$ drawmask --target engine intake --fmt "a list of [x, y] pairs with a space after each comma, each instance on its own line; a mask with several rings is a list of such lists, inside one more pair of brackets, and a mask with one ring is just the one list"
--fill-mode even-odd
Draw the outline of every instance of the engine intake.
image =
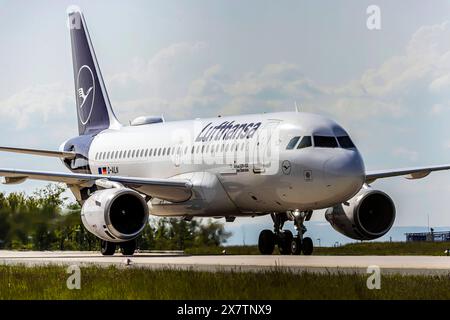
[[138, 236], [142, 231], [148, 221], [149, 211], [148, 206], [143, 197], [137, 192], [127, 188], [112, 188], [94, 192], [86, 201], [82, 206], [81, 215], [83, 224], [89, 231], [98, 237], [106, 241], [119, 242], [130, 240]]
[[341, 204], [333, 207], [326, 210], [325, 216], [327, 220], [333, 227], [337, 231], [351, 238], [358, 240], [371, 240], [379, 238], [388, 232], [391, 228], [395, 220], [396, 213], [395, 206], [391, 198], [384, 192], [370, 188], [364, 188], [356, 195], [345, 204]]

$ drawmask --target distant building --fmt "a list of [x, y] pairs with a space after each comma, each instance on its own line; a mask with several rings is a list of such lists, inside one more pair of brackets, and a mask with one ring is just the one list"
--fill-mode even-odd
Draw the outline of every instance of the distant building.
[[405, 233], [407, 242], [416, 241], [441, 242], [444, 242], [449, 241], [450, 243], [450, 231], [445, 231], [435, 232], [432, 228], [430, 232], [414, 233]]

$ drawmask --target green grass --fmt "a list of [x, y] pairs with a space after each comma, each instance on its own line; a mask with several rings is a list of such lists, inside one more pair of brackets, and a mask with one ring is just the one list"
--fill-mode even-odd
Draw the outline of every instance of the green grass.
[[10, 266], [0, 266], [0, 299], [230, 299], [234, 300], [257, 299], [450, 299], [450, 276], [410, 276], [388, 275], [381, 277], [381, 290], [370, 290], [366, 288], [367, 274], [315, 274], [309, 273], [293, 274], [280, 269], [258, 273], [222, 272], [210, 273], [206, 272], [167, 270], [127, 269], [91, 267], [81, 268], [81, 290], [69, 290], [66, 286], [67, 275], [65, 267], [55, 266], [36, 267]]
[[[424, 255], [443, 256], [446, 249], [450, 249], [450, 242], [364, 242], [348, 244], [338, 247], [316, 247], [313, 254], [316, 255]], [[221, 254], [225, 248], [227, 254], [240, 255], [247, 255], [260, 254], [257, 246], [229, 246], [227, 247], [215, 247], [193, 248], [188, 248], [184, 251], [188, 254]], [[273, 254], [279, 254], [277, 247]]]
[[354, 243], [345, 245], [340, 247], [332, 248], [323, 247], [315, 249], [315, 254], [322, 255], [420, 255], [441, 256], [445, 255], [445, 250], [450, 249], [450, 242], [363, 242], [361, 243]]

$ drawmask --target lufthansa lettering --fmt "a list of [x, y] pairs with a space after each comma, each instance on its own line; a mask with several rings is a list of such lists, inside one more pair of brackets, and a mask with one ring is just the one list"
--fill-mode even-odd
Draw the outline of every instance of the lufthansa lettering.
[[208, 123], [202, 130], [194, 142], [198, 142], [202, 141], [204, 142], [211, 141], [241, 139], [248, 139], [252, 138], [258, 129], [261, 125], [261, 122], [254, 123], [250, 123], [238, 124], [233, 121], [230, 122], [226, 121], [214, 127], [212, 122]]

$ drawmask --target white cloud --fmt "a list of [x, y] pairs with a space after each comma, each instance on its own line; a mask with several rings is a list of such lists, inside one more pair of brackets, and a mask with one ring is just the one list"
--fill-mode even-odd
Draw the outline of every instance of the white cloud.
[[193, 78], [201, 73], [205, 67], [204, 62], [207, 49], [207, 44], [204, 42], [182, 42], [172, 44], [167, 47], [162, 49], [149, 59], [135, 58], [123, 71], [109, 77], [108, 85], [112, 88], [112, 94], [117, 94], [121, 100], [126, 99], [153, 98], [163, 99], [180, 97], [185, 95], [188, 87]]
[[[364, 136], [364, 128], [372, 127], [377, 120], [397, 118], [423, 111], [431, 115], [438, 115], [444, 111], [450, 100], [450, 75], [450, 23], [444, 23], [438, 25], [422, 27], [412, 36], [403, 53], [389, 59], [378, 67], [366, 71], [358, 78], [341, 85], [325, 86], [304, 75], [299, 66], [293, 63], [284, 62], [267, 64], [259, 69], [241, 74], [231, 74], [218, 64], [212, 66], [208, 61], [208, 45], [204, 42], [179, 42], [162, 49], [149, 59], [135, 59], [121, 72], [106, 78], [110, 94], [119, 116], [124, 122], [140, 115], [164, 113], [167, 118], [185, 118], [223, 114], [263, 112], [292, 110], [294, 100], [301, 104], [301, 110], [328, 114], [347, 125], [363, 128], [359, 133]], [[71, 93], [67, 94], [59, 85], [49, 85], [29, 88], [0, 102], [0, 114], [16, 121], [19, 126], [25, 126], [35, 114], [45, 119], [63, 111], [65, 103], [74, 104]]]
[[74, 98], [61, 84], [51, 84], [49, 85], [38, 85], [27, 88], [1, 101], [0, 102], [0, 115], [4, 122], [5, 120], [14, 122], [18, 129], [22, 129], [26, 127], [30, 124], [30, 120], [45, 121], [52, 117], [63, 114], [65, 111], [65, 107], [70, 103], [74, 104]]
[[204, 67], [202, 75], [195, 76], [196, 72], [186, 75], [186, 64], [202, 65], [196, 60], [201, 60], [199, 54], [208, 47], [203, 43], [177, 43], [163, 49], [146, 62], [142, 60], [127, 72], [113, 77], [114, 81], [126, 83], [136, 81], [148, 88], [138, 101], [153, 101], [153, 105], [141, 103], [140, 112], [168, 109], [175, 118], [182, 116], [203, 116], [221, 114], [259, 112], [291, 109], [294, 100], [300, 102], [303, 108], [307, 110], [332, 114], [339, 118], [359, 120], [377, 117], [400, 117], [412, 112], [413, 109], [429, 109], [429, 113], [438, 113], [442, 109], [436, 101], [431, 104], [412, 105], [410, 100], [412, 95], [419, 94], [426, 99], [439, 94], [450, 100], [450, 90], [446, 90], [450, 82], [450, 45], [446, 43], [450, 36], [450, 24], [445, 23], [437, 25], [420, 28], [411, 38], [402, 55], [394, 56], [378, 67], [365, 71], [360, 78], [338, 86], [328, 87], [317, 83], [304, 75], [298, 65], [284, 62], [267, 65], [258, 70], [241, 74], [230, 75], [218, 65]]

